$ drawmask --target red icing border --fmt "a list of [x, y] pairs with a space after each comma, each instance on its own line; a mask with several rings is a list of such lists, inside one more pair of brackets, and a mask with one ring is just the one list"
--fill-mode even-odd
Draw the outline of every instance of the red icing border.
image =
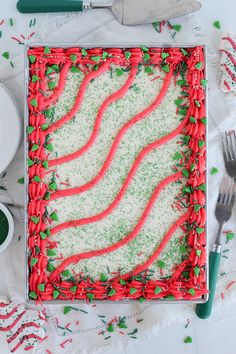
[[[177, 48], [162, 49], [156, 48], [145, 49], [135, 48], [123, 50], [118, 48], [106, 49], [97, 48], [84, 51], [80, 48], [59, 49], [30, 48], [28, 54], [31, 58], [29, 92], [29, 123], [30, 127], [29, 138], [29, 166], [28, 245], [30, 251], [29, 264], [29, 285], [30, 297], [40, 301], [51, 300], [54, 296], [61, 300], [70, 299], [99, 299], [120, 300], [126, 298], [146, 300], [161, 298], [190, 299], [198, 298], [207, 293], [204, 267], [206, 258], [205, 245], [205, 194], [201, 187], [205, 182], [205, 127], [202, 120], [205, 116], [205, 92], [201, 82], [204, 77], [204, 55], [202, 47], [187, 48], [187, 53]], [[183, 173], [188, 176], [189, 202], [188, 211], [172, 225], [160, 244], [148, 260], [134, 269], [131, 273], [120, 275], [106, 281], [86, 279], [80, 279], [76, 284], [62, 280], [60, 274], [68, 264], [77, 262], [85, 258], [94, 257], [112, 251], [132, 240], [140, 230], [154, 202], [161, 190], [170, 182], [181, 178], [182, 170], [162, 181], [156, 188], [144, 212], [134, 230], [118, 243], [103, 249], [72, 256], [65, 260], [51, 274], [46, 270], [48, 261], [46, 249], [57, 246], [51, 237], [46, 237], [48, 223], [44, 213], [49, 202], [45, 196], [49, 191], [48, 185], [43, 182], [46, 172], [47, 163], [52, 166], [58, 163], [63, 163], [79, 156], [90, 147], [98, 133], [103, 113], [108, 105], [124, 95], [132, 83], [140, 63], [146, 65], [154, 65], [162, 67], [167, 72], [162, 89], [153, 103], [124, 126], [118, 134], [101, 171], [103, 176], [112, 160], [120, 140], [127, 129], [155, 109], [164, 97], [174, 72], [178, 72], [184, 63], [187, 69], [187, 82], [183, 88], [188, 95], [188, 107], [185, 118], [176, 130], [144, 148], [136, 159], [118, 195], [109, 207], [102, 213], [89, 218], [73, 221], [56, 226], [51, 231], [52, 235], [62, 229], [96, 221], [108, 214], [119, 202], [143, 158], [152, 150], [182, 132], [191, 151], [190, 158], [186, 161]], [[79, 108], [88, 83], [109, 68], [111, 63], [130, 68], [131, 72], [124, 86], [105, 100], [98, 113], [93, 132], [87, 144], [79, 151], [63, 158], [49, 160], [47, 149], [50, 142], [47, 138], [48, 134], [53, 132], [71, 119]], [[147, 276], [148, 268], [159, 255], [172, 235], [179, 226], [188, 234], [188, 243], [191, 248], [189, 258], [184, 260], [175, 270], [171, 278], [159, 280], [149, 280]], [[63, 91], [67, 75], [72, 65], [78, 67], [85, 75], [72, 110], [64, 117], [49, 127], [45, 126], [44, 110], [57, 101]], [[53, 65], [55, 70], [60, 69], [60, 77], [58, 85], [49, 97], [44, 97], [47, 90], [47, 69]], [[100, 172], [89, 184], [61, 192], [52, 193], [52, 199], [81, 192], [90, 188], [100, 177]], [[183, 272], [188, 272], [188, 278], [183, 276]], [[32, 81], [33, 75], [37, 75], [37, 79]], [[162, 52], [169, 54], [165, 59]], [[200, 270], [196, 276], [196, 267]]]

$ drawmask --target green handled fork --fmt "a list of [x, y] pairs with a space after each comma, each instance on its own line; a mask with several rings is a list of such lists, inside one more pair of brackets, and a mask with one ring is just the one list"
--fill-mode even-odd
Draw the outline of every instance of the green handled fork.
[[233, 180], [229, 177], [224, 177], [221, 184], [215, 210], [215, 216], [218, 221], [219, 225], [216, 240], [212, 250], [209, 256], [209, 288], [210, 292], [208, 300], [206, 303], [197, 305], [196, 312], [197, 316], [202, 319], [205, 319], [209, 317], [211, 313], [213, 304], [216, 286], [219, 271], [222, 249], [222, 230], [225, 223], [230, 219], [235, 199], [235, 185]]

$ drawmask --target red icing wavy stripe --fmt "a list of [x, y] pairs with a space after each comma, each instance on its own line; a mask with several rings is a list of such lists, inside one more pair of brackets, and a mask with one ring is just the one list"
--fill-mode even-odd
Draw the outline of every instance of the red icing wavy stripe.
[[17, 311], [17, 307], [13, 308], [8, 314], [4, 315], [2, 315], [0, 313], [0, 319], [4, 320], [9, 318]]
[[114, 200], [109, 206], [109, 207], [102, 212], [96, 215], [89, 217], [77, 220], [72, 220], [61, 224], [51, 229], [51, 235], [55, 234], [67, 228], [79, 226], [91, 223], [96, 222], [107, 216], [118, 204], [124, 195], [132, 179], [141, 163], [146, 156], [153, 150], [166, 143], [178, 135], [183, 129], [186, 124], [188, 118], [186, 117], [181, 123], [175, 130], [164, 137], [157, 140], [145, 147], [138, 156], [128, 174], [123, 185], [118, 194]]
[[109, 60], [102, 65], [100, 67], [97, 71], [93, 71], [88, 74], [84, 79], [79, 89], [79, 93], [78, 93], [73, 107], [65, 116], [54, 123], [46, 130], [46, 134], [50, 134], [55, 131], [61, 127], [66, 123], [72, 119], [79, 109], [83, 100], [86, 89], [88, 84], [94, 79], [107, 70], [107, 69], [110, 65], [110, 64]]
[[121, 98], [126, 94], [133, 82], [137, 73], [137, 67], [135, 66], [136, 67], [132, 67], [128, 78], [125, 84], [117, 91], [106, 99], [101, 106], [98, 112], [95, 122], [94, 128], [92, 133], [87, 143], [81, 148], [77, 151], [66, 156], [58, 158], [51, 160], [49, 160], [49, 165], [50, 167], [67, 162], [80, 157], [81, 156], [91, 147], [95, 140], [99, 132], [100, 126], [102, 121], [103, 115], [108, 106], [114, 102]]
[[236, 44], [231, 37], [227, 36], [228, 37], [224, 37], [221, 39], [226, 40], [231, 44], [235, 51], [236, 49]]
[[72, 263], [77, 263], [84, 259], [96, 257], [112, 252], [122, 247], [130, 242], [135, 238], [142, 228], [156, 200], [159, 195], [164, 188], [170, 183], [178, 180], [182, 177], [182, 172], [178, 172], [166, 178], [157, 185], [140, 219], [131, 233], [118, 242], [112, 245], [102, 249], [86, 252], [68, 257], [68, 258], [61, 263], [52, 273], [49, 278], [52, 281], [67, 267]]
[[27, 311], [23, 311], [23, 312], [19, 314], [17, 318], [14, 320], [12, 324], [7, 326], [8, 327], [0, 327], [0, 330], [4, 331], [8, 331], [15, 327], [15, 325], [19, 322], [26, 312]]
[[234, 66], [236, 66], [236, 60], [235, 59], [229, 51], [222, 49], [221, 48], [220, 52], [225, 53], [228, 57]]
[[24, 335], [26, 336], [22, 337], [18, 343], [11, 351], [11, 352], [15, 352], [24, 342], [29, 340], [30, 339], [35, 339], [39, 341], [42, 341], [43, 339], [43, 338], [33, 333], [32, 334]]
[[100, 171], [91, 181], [87, 183], [82, 186], [63, 190], [59, 190], [51, 194], [51, 200], [54, 200], [58, 198], [72, 195], [81, 193], [95, 186], [103, 177], [111, 164], [116, 151], [122, 138], [128, 129], [151, 113], [159, 106], [165, 95], [167, 91], [171, 81], [172, 73], [172, 69], [168, 74], [167, 74], [162, 87], [158, 95], [151, 105], [139, 113], [123, 126], [118, 133], [114, 141], [106, 159]]
[[224, 67], [227, 72], [233, 81], [236, 82], [236, 77], [232, 71], [228, 68], [226, 64], [223, 64]]
[[17, 337], [20, 333], [24, 331], [25, 328], [30, 327], [34, 327], [38, 329], [41, 327], [36, 323], [32, 322], [29, 322], [27, 323], [22, 324], [12, 336], [7, 339], [7, 342], [10, 343], [17, 338]]

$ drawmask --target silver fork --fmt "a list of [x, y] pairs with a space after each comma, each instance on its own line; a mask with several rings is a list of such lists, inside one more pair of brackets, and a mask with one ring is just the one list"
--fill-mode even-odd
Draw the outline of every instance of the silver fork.
[[215, 242], [212, 250], [209, 256], [209, 289], [210, 291], [208, 300], [206, 303], [197, 305], [196, 313], [199, 318], [205, 319], [209, 317], [211, 313], [214, 297], [218, 275], [222, 250], [222, 230], [225, 223], [230, 219], [235, 199], [235, 185], [234, 180], [227, 176], [228, 177], [224, 177], [221, 183], [218, 197], [215, 210], [215, 215], [217, 220], [219, 224], [218, 230]]
[[234, 178], [234, 179], [236, 183], [236, 134], [234, 130], [226, 132], [223, 134], [221, 134], [222, 147], [224, 160], [225, 166], [227, 172], [230, 177]]

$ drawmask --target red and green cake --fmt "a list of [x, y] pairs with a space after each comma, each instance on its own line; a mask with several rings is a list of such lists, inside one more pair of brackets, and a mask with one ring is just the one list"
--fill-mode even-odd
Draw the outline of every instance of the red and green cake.
[[204, 48], [200, 46], [188, 48], [148, 48], [144, 46], [133, 48], [51, 48], [47, 46], [28, 48], [29, 67], [28, 104], [29, 115], [28, 127], [28, 297], [39, 302], [49, 300], [103, 300], [116, 301], [128, 299], [141, 301], [161, 299], [166, 300], [199, 300], [207, 293], [206, 276], [206, 146], [205, 69]]

